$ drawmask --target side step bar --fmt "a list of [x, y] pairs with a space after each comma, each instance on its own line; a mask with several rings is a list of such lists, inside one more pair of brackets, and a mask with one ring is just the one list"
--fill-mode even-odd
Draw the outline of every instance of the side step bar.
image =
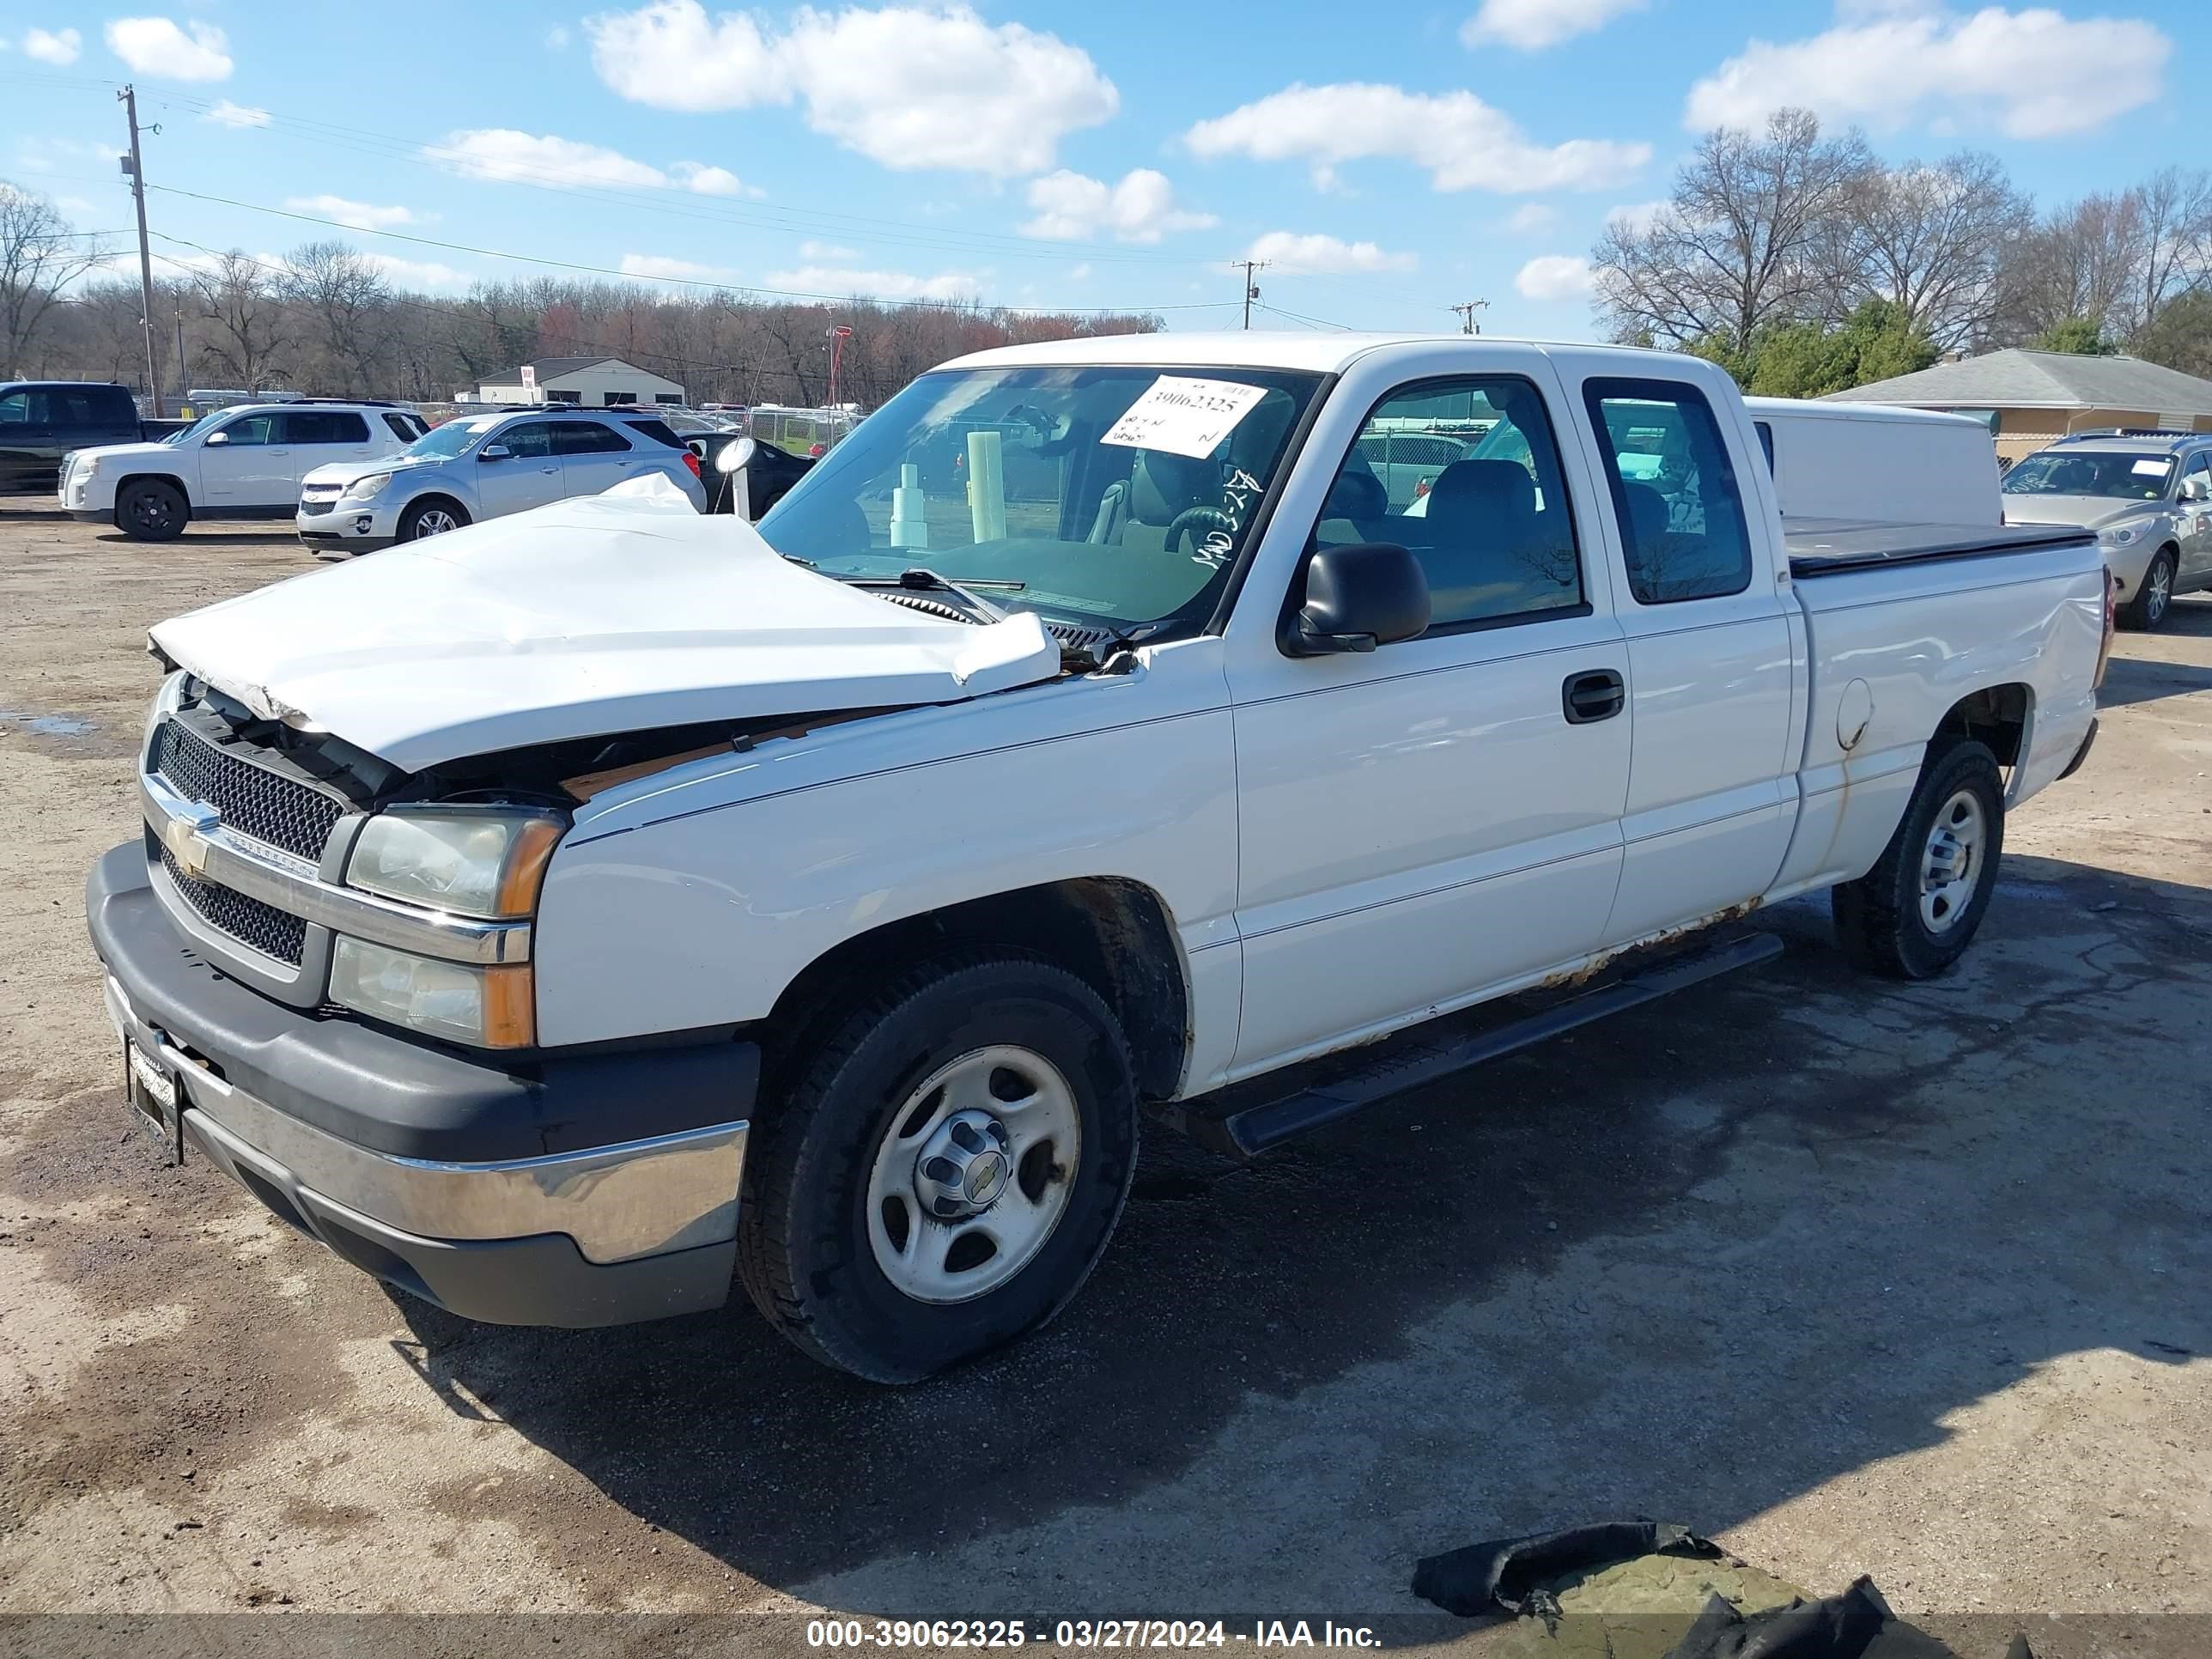
[[1372, 1063], [1352, 1073], [1292, 1094], [1216, 1116], [1204, 1115], [1202, 1100], [1168, 1109], [1167, 1121], [1193, 1139], [1231, 1157], [1248, 1160], [1291, 1139], [1332, 1123], [1376, 1101], [1413, 1089], [1720, 975], [1768, 961], [1783, 953], [1783, 940], [1769, 933], [1752, 933], [1654, 963], [1647, 968], [1455, 1041], [1423, 1043], [1415, 1030], [1378, 1046]]

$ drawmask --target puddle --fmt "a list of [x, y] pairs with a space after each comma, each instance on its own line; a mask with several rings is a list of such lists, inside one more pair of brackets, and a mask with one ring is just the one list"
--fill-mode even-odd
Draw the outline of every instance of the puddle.
[[21, 725], [34, 734], [51, 737], [76, 737], [92, 732], [96, 729], [94, 721], [82, 718], [54, 714], [35, 715], [21, 711], [0, 710], [0, 724]]

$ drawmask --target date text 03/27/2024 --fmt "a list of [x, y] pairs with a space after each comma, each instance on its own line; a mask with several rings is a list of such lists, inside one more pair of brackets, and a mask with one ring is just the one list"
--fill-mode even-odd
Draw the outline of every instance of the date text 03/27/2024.
[[1374, 1649], [1382, 1644], [1370, 1627], [1337, 1625], [1332, 1620], [1258, 1620], [1248, 1629], [1229, 1629], [1224, 1620], [810, 1620], [806, 1627], [807, 1645], [817, 1648], [1015, 1649], [1031, 1644], [1074, 1650], [1222, 1648], [1234, 1644], [1264, 1650], [1308, 1648]]

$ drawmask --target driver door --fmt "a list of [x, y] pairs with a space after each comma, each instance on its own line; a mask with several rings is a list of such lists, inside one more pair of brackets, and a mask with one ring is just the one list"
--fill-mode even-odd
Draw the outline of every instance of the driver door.
[[264, 409], [238, 416], [203, 441], [200, 454], [201, 497], [210, 507], [239, 509], [286, 507], [295, 502], [298, 479], [292, 466], [292, 447], [283, 441], [280, 412]]
[[559, 500], [564, 493], [563, 463], [554, 449], [554, 421], [533, 419], [518, 422], [492, 434], [483, 449], [504, 447], [509, 453], [495, 459], [480, 450], [475, 475], [480, 518], [501, 517]]

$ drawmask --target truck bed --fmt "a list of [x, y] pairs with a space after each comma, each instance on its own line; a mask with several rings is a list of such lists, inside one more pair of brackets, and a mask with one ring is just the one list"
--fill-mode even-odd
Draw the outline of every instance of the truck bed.
[[1810, 578], [1844, 572], [1939, 561], [1990, 557], [2048, 550], [2094, 540], [2094, 532], [2075, 526], [2052, 525], [1990, 526], [1878, 522], [1828, 519], [1793, 519], [1784, 520], [1784, 540], [1793, 578]]

